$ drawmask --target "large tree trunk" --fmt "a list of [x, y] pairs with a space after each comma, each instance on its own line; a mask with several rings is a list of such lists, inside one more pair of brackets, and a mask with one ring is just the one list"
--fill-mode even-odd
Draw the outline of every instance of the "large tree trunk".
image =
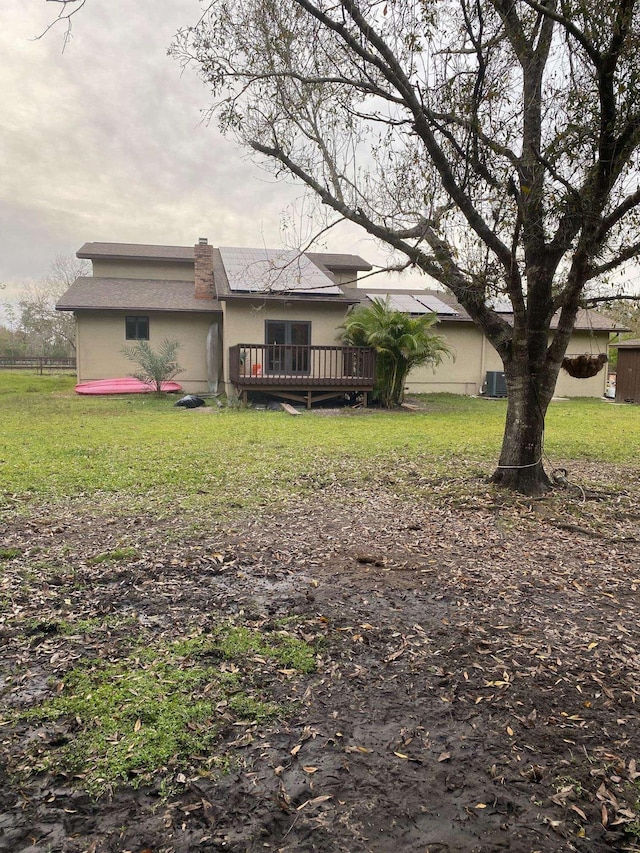
[[548, 390], [544, 390], [529, 372], [510, 365], [505, 371], [508, 396], [508, 407], [502, 448], [498, 466], [491, 479], [493, 483], [530, 496], [542, 495], [551, 488], [552, 484], [545, 472], [542, 460], [545, 417], [550, 396]]

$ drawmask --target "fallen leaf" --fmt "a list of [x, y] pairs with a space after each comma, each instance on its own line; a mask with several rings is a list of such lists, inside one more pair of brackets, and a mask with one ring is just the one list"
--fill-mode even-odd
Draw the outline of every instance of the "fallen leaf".
[[306, 806], [319, 804], [328, 801], [333, 797], [330, 795], [322, 795], [306, 801], [297, 807], [297, 811], [303, 810]]

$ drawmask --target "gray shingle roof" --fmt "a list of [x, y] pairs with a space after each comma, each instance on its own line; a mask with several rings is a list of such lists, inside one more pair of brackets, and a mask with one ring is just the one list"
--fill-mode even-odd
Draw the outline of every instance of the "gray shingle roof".
[[[447, 291], [425, 289], [420, 291], [414, 290], [389, 289], [380, 291], [380, 297], [384, 298], [385, 294], [405, 294], [412, 295], [421, 294], [434, 296], [456, 311], [456, 315], [444, 315], [440, 317], [441, 322], [472, 322], [471, 317], [453, 295]], [[580, 309], [578, 313], [575, 328], [579, 330], [608, 331], [612, 332], [624, 330], [624, 327], [607, 317], [592, 310]], [[512, 323], [513, 317], [512, 313], [499, 312], [507, 322]], [[557, 328], [558, 312], [552, 320], [551, 329]], [[366, 294], [362, 292], [361, 301], [366, 305], [368, 301]]]
[[[122, 310], [194, 311], [201, 312], [221, 310], [220, 302], [195, 299], [193, 282], [84, 277], [77, 280], [59, 301], [57, 307], [61, 310], [89, 309]], [[194, 263], [194, 247], [140, 244], [91, 242], [84, 244], [77, 253], [78, 258]], [[357, 255], [334, 253], [306, 252], [307, 257], [322, 268], [331, 271], [369, 271], [373, 267]], [[388, 289], [379, 293], [413, 294], [420, 293], [434, 296], [455, 310], [457, 314], [440, 317], [445, 322], [471, 322], [470, 316], [449, 291]], [[594, 311], [579, 310], [575, 329], [599, 331], [624, 331], [624, 327]], [[218, 298], [250, 299], [250, 294], [232, 294], [219, 250], [214, 248], [213, 257], [215, 286]], [[366, 304], [369, 300], [364, 292], [351, 286], [340, 285], [344, 295], [340, 297], [306, 297], [287, 293], [287, 299], [310, 301], [328, 301], [349, 303], [357, 300]], [[262, 298], [282, 298], [282, 294], [261, 294]], [[507, 321], [511, 321], [512, 315], [501, 312]], [[553, 329], [557, 324], [554, 320], [551, 325]]]
[[[87, 242], [76, 253], [79, 258], [88, 259], [138, 260], [189, 263], [194, 261], [194, 247], [141, 244], [94, 242]], [[334, 253], [304, 252], [313, 262], [331, 270], [341, 271], [348, 270], [360, 270], [367, 271], [372, 269], [371, 265], [357, 255], [341, 253]]]
[[611, 346], [619, 349], [621, 348], [640, 349], [640, 339], [627, 339], [611, 345]]
[[81, 247], [76, 254], [78, 258], [89, 259], [102, 259], [125, 260], [129, 259], [153, 261], [164, 261], [168, 262], [193, 263], [194, 259], [194, 246], [189, 247], [140, 244], [111, 243], [95, 242], [88, 242]]
[[371, 271], [373, 266], [359, 256], [350, 254], [306, 252], [304, 254], [316, 264], [325, 267], [330, 270], [341, 271]]
[[195, 299], [194, 294], [194, 283], [187, 281], [164, 281], [160, 280], [88, 277], [82, 277], [77, 279], [60, 299], [55, 307], [59, 310], [80, 310], [84, 309], [153, 311], [170, 312], [209, 312], [221, 310], [221, 304], [216, 300]]

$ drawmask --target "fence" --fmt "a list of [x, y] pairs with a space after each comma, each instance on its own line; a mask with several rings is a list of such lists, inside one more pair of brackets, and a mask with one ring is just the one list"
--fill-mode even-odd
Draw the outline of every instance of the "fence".
[[0, 369], [27, 369], [36, 370], [41, 376], [45, 371], [60, 370], [76, 371], [76, 361], [75, 357], [35, 356], [0, 356]]

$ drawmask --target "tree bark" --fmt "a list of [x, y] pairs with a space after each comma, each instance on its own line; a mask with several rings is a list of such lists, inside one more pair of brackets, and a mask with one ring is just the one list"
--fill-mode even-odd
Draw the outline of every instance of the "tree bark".
[[498, 466], [491, 479], [495, 484], [529, 496], [541, 495], [552, 489], [552, 484], [545, 471], [542, 460], [546, 410], [550, 397], [543, 391], [535, 377], [528, 370], [516, 369], [511, 365], [506, 367], [505, 375], [508, 395], [508, 406], [502, 448]]

